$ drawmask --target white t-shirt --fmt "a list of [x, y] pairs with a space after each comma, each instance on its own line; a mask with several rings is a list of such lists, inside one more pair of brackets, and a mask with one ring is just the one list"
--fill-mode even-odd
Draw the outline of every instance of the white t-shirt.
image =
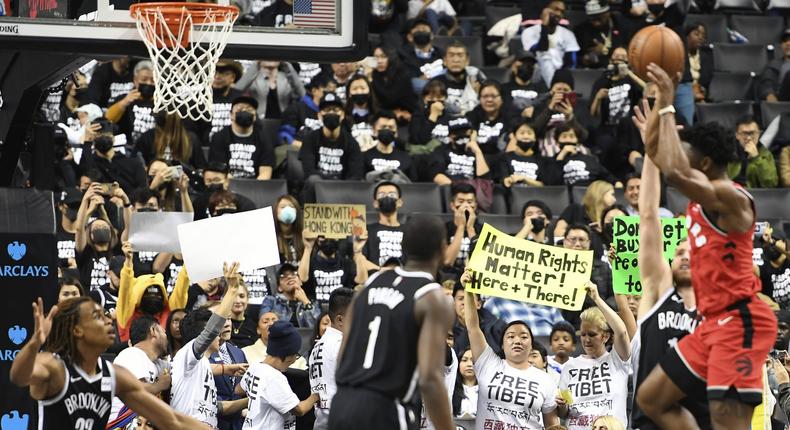
[[622, 360], [615, 350], [607, 352], [598, 359], [593, 359], [583, 355], [571, 359], [564, 365], [560, 381], [560, 389], [569, 389], [573, 400], [566, 425], [569, 430], [588, 430], [596, 418], [603, 415], [613, 415], [625, 425], [627, 424], [626, 408], [627, 404], [627, 382], [630, 366], [628, 362]]
[[[131, 373], [137, 379], [148, 384], [154, 383], [158, 379], [159, 371], [155, 363], [151, 361], [147, 355], [142, 349], [135, 347], [129, 347], [120, 352], [113, 361], [114, 365], [123, 367]], [[117, 419], [120, 411], [124, 404], [118, 397], [113, 397], [110, 417], [110, 421]]]
[[524, 370], [513, 368], [495, 354], [489, 345], [474, 364], [475, 372], [479, 383], [476, 430], [496, 428], [543, 429], [542, 421], [543, 415], [556, 409], [557, 386], [546, 372], [532, 366]]
[[[444, 366], [443, 375], [444, 384], [448, 395], [448, 402], [450, 406], [450, 410], [452, 411], [452, 399], [454, 391], [456, 379], [458, 372], [458, 360], [454, 350], [449, 349], [451, 356], [451, 361], [450, 365]], [[421, 414], [421, 420], [420, 429], [434, 430], [434, 426], [428, 417], [427, 412], [423, 404]]]
[[479, 387], [478, 385], [469, 386], [467, 385], [463, 385], [464, 397], [462, 400], [460, 410], [459, 417], [466, 417], [468, 416], [475, 417], [477, 412], [478, 393]]
[[299, 404], [299, 399], [291, 389], [284, 374], [266, 363], [255, 363], [250, 366], [240, 382], [241, 388], [246, 392], [249, 399], [248, 413], [242, 427], [245, 430], [295, 430], [296, 426], [295, 416], [290, 412]]
[[558, 374], [556, 375], [560, 375], [564, 366], [565, 365], [558, 362], [557, 362], [554, 355], [552, 355], [547, 357], [547, 365], [549, 371]]
[[328, 326], [325, 333], [315, 345], [310, 355], [310, 363], [308, 368], [311, 392], [319, 394], [320, 401], [315, 404], [315, 417], [314, 430], [323, 430], [328, 428], [328, 423], [331, 400], [336, 392], [335, 373], [337, 365], [337, 358], [343, 337], [340, 331]]
[[172, 369], [171, 407], [176, 411], [209, 425], [213, 428], [217, 428], [217, 396], [215, 383], [208, 358], [204, 356], [196, 357], [193, 349], [194, 339], [182, 347], [173, 358]]

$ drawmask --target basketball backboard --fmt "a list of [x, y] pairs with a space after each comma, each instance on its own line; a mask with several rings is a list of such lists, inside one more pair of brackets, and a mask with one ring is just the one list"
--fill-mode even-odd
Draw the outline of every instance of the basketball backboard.
[[[363, 0], [233, 0], [233, 4], [240, 8], [240, 16], [231, 33], [223, 57], [241, 59], [272, 59], [290, 61], [332, 62], [359, 59], [367, 55], [367, 3]], [[148, 56], [129, 10], [130, 0], [11, 0], [11, 9], [15, 16], [0, 16], [0, 47], [21, 50], [84, 54], [98, 57], [116, 55]], [[261, 13], [268, 5], [273, 13]], [[219, 4], [227, 4], [232, 0], [219, 0]]]

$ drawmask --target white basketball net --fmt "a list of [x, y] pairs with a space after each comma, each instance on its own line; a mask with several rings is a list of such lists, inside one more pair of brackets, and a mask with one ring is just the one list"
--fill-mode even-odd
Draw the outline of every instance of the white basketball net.
[[[155, 83], [154, 104], [154, 112], [165, 111], [171, 114], [176, 114], [185, 119], [211, 121], [213, 113], [213, 98], [212, 83], [215, 75], [216, 65], [225, 47], [234, 22], [238, 14], [237, 10], [222, 10], [192, 15], [187, 8], [181, 7], [180, 19], [172, 28], [168, 27], [162, 10], [158, 8], [137, 8], [135, 16], [138, 30], [147, 48], [154, 67], [153, 75]], [[182, 43], [185, 37], [189, 39]]]

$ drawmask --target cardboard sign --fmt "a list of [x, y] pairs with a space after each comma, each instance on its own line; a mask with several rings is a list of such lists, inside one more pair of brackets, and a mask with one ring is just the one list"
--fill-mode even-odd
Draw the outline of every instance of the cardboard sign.
[[181, 251], [177, 230], [179, 225], [191, 222], [194, 218], [194, 213], [178, 212], [133, 212], [131, 218], [131, 222], [129, 238], [135, 251], [149, 251], [173, 253], [180, 253]]
[[306, 204], [303, 211], [304, 217], [304, 227], [307, 232], [315, 236], [322, 236], [329, 239], [344, 239], [350, 236], [366, 236], [366, 210], [365, 205], [337, 204]]
[[191, 282], [197, 282], [223, 276], [223, 262], [240, 262], [240, 272], [276, 265], [280, 263], [273, 217], [271, 206], [261, 209], [209, 218], [184, 224], [178, 225], [178, 235], [182, 254]]
[[[613, 244], [615, 255], [612, 265], [612, 278], [614, 293], [621, 294], [641, 295], [642, 291], [641, 279], [638, 266], [639, 236], [639, 216], [620, 216], [613, 219]], [[662, 252], [665, 259], [671, 262], [678, 244], [686, 239], [687, 231], [684, 218], [661, 218]]]
[[593, 252], [572, 250], [538, 243], [513, 237], [499, 231], [486, 223], [482, 230], [469, 263], [474, 273], [471, 282], [465, 286], [466, 290], [476, 293], [571, 310], [580, 310], [585, 298], [584, 284], [591, 278]]

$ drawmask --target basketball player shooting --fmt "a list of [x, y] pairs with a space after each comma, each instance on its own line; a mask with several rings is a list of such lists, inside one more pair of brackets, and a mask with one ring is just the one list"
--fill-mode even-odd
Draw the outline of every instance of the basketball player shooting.
[[678, 403], [701, 383], [706, 386], [713, 429], [749, 429], [754, 407], [762, 402], [762, 366], [774, 342], [777, 332], [777, 321], [769, 307], [755, 296], [762, 287], [752, 268], [752, 247], [755, 218], [754, 201], [747, 192], [728, 178], [725, 167], [735, 154], [735, 140], [718, 124], [702, 124], [683, 131], [683, 143], [678, 133], [674, 116], [675, 81], [658, 65], [651, 63], [648, 67], [648, 79], [657, 85], [658, 91], [654, 108], [649, 115], [645, 140], [645, 151], [663, 173], [667, 181], [691, 200], [686, 213], [691, 255], [691, 273], [698, 311], [705, 319], [693, 333], [683, 337], [652, 371], [638, 390], [637, 404], [655, 424], [664, 429], [694, 429], [698, 427], [692, 414]]
[[159, 428], [172, 429], [196, 429], [205, 428], [205, 424], [176, 413], [166, 404], [145, 390], [144, 386], [126, 369], [114, 366], [99, 356], [113, 343], [115, 335], [111, 319], [105, 315], [103, 308], [88, 297], [78, 297], [67, 300], [52, 308], [45, 317], [41, 297], [33, 304], [34, 332], [27, 344], [21, 349], [12, 364], [10, 375], [11, 382], [20, 387], [29, 387], [30, 396], [39, 402], [39, 428], [50, 430], [101, 430], [105, 428], [110, 415], [112, 396], [116, 395], [135, 412], [145, 417]]

